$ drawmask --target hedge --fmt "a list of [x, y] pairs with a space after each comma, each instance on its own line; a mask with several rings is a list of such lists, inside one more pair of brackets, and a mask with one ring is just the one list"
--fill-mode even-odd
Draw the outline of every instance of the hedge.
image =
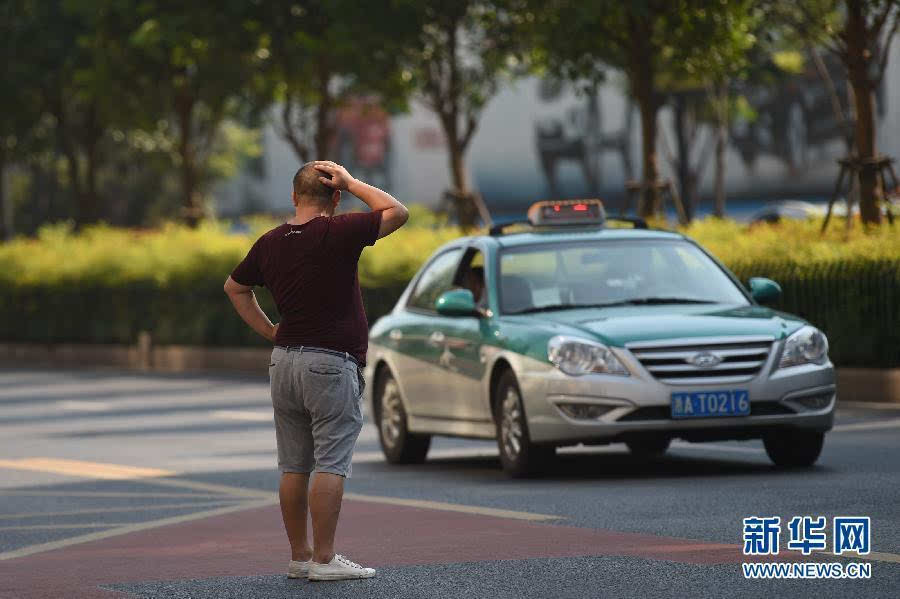
[[[139, 331], [151, 331], [156, 344], [264, 345], [235, 315], [222, 290], [222, 282], [259, 234], [276, 223], [269, 219], [252, 219], [249, 232], [234, 234], [228, 222], [208, 222], [195, 231], [173, 224], [158, 230], [123, 230], [98, 225], [76, 233], [66, 224], [43, 227], [36, 239], [18, 239], [0, 246], [0, 342], [134, 343]], [[832, 360], [843, 366], [900, 367], [900, 238], [887, 226], [866, 233], [857, 225], [849, 234], [834, 224], [826, 236], [819, 235], [817, 222], [748, 227], [735, 222], [706, 219], [683, 230], [710, 250], [745, 281], [752, 276], [768, 276], [781, 284], [785, 294], [775, 308], [801, 316], [823, 329], [830, 339]], [[390, 310], [410, 277], [435, 248], [461, 233], [418, 208], [408, 226], [363, 252], [359, 277], [370, 322]], [[265, 310], [276, 316], [271, 299], [265, 289], [257, 294]]]

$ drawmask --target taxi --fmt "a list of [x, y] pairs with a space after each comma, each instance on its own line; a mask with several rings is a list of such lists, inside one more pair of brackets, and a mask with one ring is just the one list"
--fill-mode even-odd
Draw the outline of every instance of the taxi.
[[[751, 278], [746, 286], [707, 251], [680, 233], [649, 229], [641, 219], [608, 219], [599, 199], [536, 203], [529, 209], [527, 225], [512, 233], [507, 225], [493, 227], [488, 234], [457, 239], [436, 250], [411, 281], [392, 311], [371, 327], [366, 394], [384, 455], [391, 464], [425, 461], [433, 434], [497, 440], [502, 467], [512, 476], [532, 475], [550, 464], [557, 447], [623, 442], [638, 457], [664, 454], [674, 438], [690, 442], [761, 439], [769, 458], [779, 467], [810, 467], [819, 457], [826, 432], [832, 427], [836, 400], [835, 374], [825, 334], [801, 318], [765, 307], [780, 298], [780, 285], [766, 278]], [[607, 226], [614, 220], [628, 220], [629, 228]]]

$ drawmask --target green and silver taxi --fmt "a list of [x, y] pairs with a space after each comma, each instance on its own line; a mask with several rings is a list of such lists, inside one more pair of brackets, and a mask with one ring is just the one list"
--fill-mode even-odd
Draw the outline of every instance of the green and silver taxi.
[[385, 456], [392, 464], [424, 461], [433, 435], [497, 439], [502, 465], [513, 477], [529, 474], [547, 465], [558, 446], [624, 442], [635, 455], [650, 456], [664, 453], [674, 438], [692, 442], [761, 438], [771, 460], [780, 467], [812, 466], [821, 452], [825, 432], [832, 427], [836, 398], [835, 375], [825, 335], [801, 318], [763, 306], [778, 299], [782, 289], [771, 279], [751, 278], [747, 287], [699, 245], [679, 233], [648, 229], [638, 218], [627, 228], [610, 228], [599, 200], [536, 203], [529, 211], [530, 229], [509, 233], [496, 226], [489, 234], [458, 239], [439, 248], [413, 278], [392, 311], [371, 327], [366, 394]]

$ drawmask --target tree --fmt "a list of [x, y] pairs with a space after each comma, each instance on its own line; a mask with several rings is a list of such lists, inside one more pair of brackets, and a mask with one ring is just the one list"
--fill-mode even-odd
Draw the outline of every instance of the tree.
[[689, 218], [693, 217], [698, 186], [708, 159], [707, 145], [700, 154], [696, 167], [691, 167], [689, 157], [691, 142], [695, 139], [698, 122], [704, 120], [712, 124], [714, 152], [714, 215], [721, 218], [725, 213], [725, 152], [728, 139], [728, 131], [736, 99], [733, 92], [734, 84], [747, 77], [752, 69], [751, 53], [757, 49], [766, 24], [761, 10], [748, 0], [733, 0], [715, 10], [693, 9], [682, 25], [689, 30], [681, 37], [693, 39], [695, 44], [706, 39], [706, 48], [699, 52], [689, 52], [673, 74], [681, 87], [695, 88], [695, 93], [675, 94], [673, 110], [679, 149], [677, 163], [677, 169], [682, 196]]
[[[548, 68], [566, 73], [573, 78], [596, 78], [602, 64], [622, 70], [627, 78], [629, 91], [637, 104], [641, 116], [642, 182], [643, 194], [638, 210], [643, 217], [655, 214], [660, 210], [660, 198], [657, 184], [660, 172], [656, 145], [658, 134], [657, 115], [665, 100], [662, 82], [695, 75], [687, 67], [701, 64], [701, 57], [713, 47], [728, 47], [735, 42], [730, 32], [722, 28], [723, 16], [737, 10], [734, 6], [746, 7], [746, 3], [710, 3], [697, 0], [636, 0], [629, 2], [608, 1], [587, 3], [573, 0], [531, 3], [536, 16], [532, 30], [538, 42], [538, 57]], [[734, 45], [739, 48], [746, 40]]]
[[[98, 150], [105, 128], [105, 107], [109, 105], [111, 91], [99, 89], [97, 76], [101, 73], [97, 61], [101, 49], [92, 47], [81, 38], [87, 27], [83, 16], [66, 8], [62, 2], [34, 2], [22, 1], [17, 18], [18, 53], [11, 68], [18, 69], [20, 78], [14, 85], [13, 95], [30, 95], [30, 104], [15, 110], [35, 124], [43, 113], [51, 117], [58, 150], [64, 160], [66, 181], [70, 194], [76, 223], [80, 225], [97, 220], [100, 201], [96, 181], [99, 160]], [[44, 39], [41, 44], [34, 44], [33, 39]]]
[[801, 36], [813, 44], [822, 44], [839, 58], [845, 69], [853, 93], [855, 117], [854, 132], [855, 155], [861, 166], [859, 174], [860, 214], [864, 223], [877, 225], [881, 220], [879, 202], [882, 192], [878, 178], [875, 121], [875, 92], [883, 79], [893, 39], [900, 26], [900, 0], [801, 0], [793, 3], [773, 3], [771, 10], [776, 17], [782, 19]]
[[329, 158], [330, 146], [334, 136], [334, 113], [349, 97], [357, 94], [374, 95], [380, 104], [389, 108], [402, 108], [410, 91], [409, 77], [404, 81], [401, 65], [402, 52], [414, 38], [414, 22], [409, 7], [384, 0], [368, 2], [365, 10], [359, 10], [359, 3], [351, 0], [318, 0], [299, 4], [292, 0], [275, 0], [258, 5], [250, 29], [260, 37], [260, 54], [266, 57], [264, 75], [256, 84], [262, 86], [258, 101], [264, 106], [273, 100], [278, 103], [275, 123], [277, 132], [290, 146], [300, 161]]
[[[174, 0], [148, 0], [135, 8], [126, 0], [106, 0], [109, 8], [121, 15], [132, 14], [136, 20], [127, 40], [135, 52], [131, 64], [133, 80], [128, 83], [140, 90], [144, 99], [143, 109], [149, 119], [163, 117], [162, 128], [174, 133], [185, 221], [194, 226], [204, 215], [203, 193], [209, 183], [207, 164], [223, 119], [240, 112], [244, 93], [254, 73], [259, 71], [266, 54], [258, 52], [257, 39], [243, 24], [249, 9], [246, 3], [234, 0], [213, 5], [201, 2], [183, 4]], [[172, 126], [166, 118], [169, 114], [175, 119]]]
[[36, 90], [28, 52], [27, 34], [34, 7], [25, 2], [6, 2], [3, 7], [2, 18], [2, 30], [4, 34], [2, 67], [0, 65], [0, 81], [5, 92], [0, 96], [0, 240], [13, 237], [15, 230], [12, 200], [6, 192], [6, 173], [10, 158], [22, 148], [38, 116]]
[[478, 126], [479, 119], [486, 104], [497, 93], [499, 81], [505, 76], [514, 76], [524, 71], [516, 68], [525, 42], [516, 30], [517, 21], [523, 17], [512, 2], [464, 0], [449, 2], [441, 0], [425, 0], [412, 3], [418, 9], [419, 43], [407, 53], [409, 69], [421, 100], [438, 118], [446, 141], [453, 188], [445, 194], [455, 202], [459, 224], [464, 227], [471, 227], [479, 216], [486, 223], [490, 222], [490, 216], [479, 195], [473, 192], [465, 167], [465, 155]]

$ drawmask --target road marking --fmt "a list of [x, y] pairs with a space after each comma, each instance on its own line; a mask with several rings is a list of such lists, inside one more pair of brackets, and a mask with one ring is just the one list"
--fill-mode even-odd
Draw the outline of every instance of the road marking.
[[139, 505], [135, 506], [117, 507], [110, 507], [94, 509], [54, 512], [37, 512], [4, 514], [0, 514], [0, 520], [45, 517], [73, 516], [77, 515], [119, 512], [154, 511], [168, 509], [180, 509], [196, 507], [203, 507], [232, 505], [231, 501], [238, 501], [238, 498], [222, 498], [216, 501], [208, 501], [188, 503], [172, 504]]
[[151, 492], [112, 492], [90, 491], [59, 491], [7, 489], [0, 489], [0, 496], [39, 496], [62, 497], [86, 497], [109, 498], [215, 498], [227, 499], [219, 493], [211, 493], [205, 494], [201, 493]]
[[879, 430], [896, 428], [900, 428], [900, 418], [896, 418], [892, 419], [870, 422], [864, 422], [841, 425], [836, 426], [831, 430], [834, 432], [851, 432], [860, 431]]
[[212, 417], [232, 420], [247, 421], [273, 421], [273, 413], [271, 410], [265, 412], [241, 410], [216, 410], [209, 413]]
[[0, 468], [47, 472], [71, 476], [111, 480], [125, 480], [143, 478], [150, 478], [175, 475], [174, 472], [166, 470], [75, 460], [51, 458], [24, 458], [9, 460], [0, 460]]
[[0, 561], [7, 560], [87, 542], [108, 538], [134, 532], [175, 524], [183, 523], [204, 518], [221, 515], [243, 510], [268, 506], [277, 502], [276, 498], [244, 502], [238, 504], [177, 516], [126, 525], [60, 540], [23, 547], [15, 550], [0, 553]]
[[171, 478], [161, 478], [177, 476], [177, 472], [159, 469], [127, 466], [105, 463], [49, 458], [24, 458], [12, 460], [0, 460], [0, 468], [6, 468], [48, 472], [72, 476], [110, 480], [145, 479], [152, 484], [201, 491], [238, 497], [268, 499], [276, 495], [272, 492], [211, 483]]
[[[453, 449], [435, 450], [428, 453], [429, 460], [438, 459], [469, 458], [494, 458], [498, 457], [497, 450], [474, 448], [461, 448], [459, 449]], [[380, 451], [370, 451], [366, 452], [356, 452], [353, 457], [353, 463], [375, 463], [385, 461], [384, 454]]]
[[219, 484], [172, 478], [156, 478], [148, 481], [153, 484], [208, 492], [243, 498], [253, 498], [269, 500], [278, 498], [278, 494], [273, 492], [256, 489], [243, 488]]
[[66, 410], [78, 411], [99, 412], [106, 411], [114, 407], [113, 402], [99, 401], [60, 400], [56, 402], [56, 407]]
[[409, 499], [393, 497], [377, 496], [352, 493], [344, 493], [344, 499], [419, 508], [483, 515], [512, 519], [531, 521], [562, 520], [561, 516], [534, 513], [462, 504], [449, 503], [427, 500]]
[[[431, 450], [428, 455], [429, 460], [435, 459], [498, 458], [497, 449], [469, 448]], [[676, 441], [672, 445], [672, 449], [708, 450], [741, 453], [760, 454], [765, 453], [763, 448], [734, 446], [706, 443], [692, 443]], [[595, 455], [613, 453], [620, 453], [624, 455], [628, 452], [619, 447], [611, 447], [580, 446], [561, 448], [557, 451], [559, 455]], [[376, 463], [385, 461], [382, 451], [355, 452], [353, 459], [353, 463]]]
[[64, 524], [42, 525], [24, 525], [0, 526], [0, 530], [57, 530], [95, 528], [110, 528], [123, 525], [123, 523], [86, 523], [84, 524]]
[[760, 454], [765, 453], [764, 448], [723, 445], [708, 443], [692, 443], [677, 441], [672, 443], [672, 449], [681, 449], [704, 450], [711, 449], [717, 451]]
[[853, 401], [849, 401], [839, 400], [837, 406], [840, 411], [841, 408], [862, 409], [896, 410], [900, 410], [900, 402], [893, 403], [891, 402], [875, 402]]

